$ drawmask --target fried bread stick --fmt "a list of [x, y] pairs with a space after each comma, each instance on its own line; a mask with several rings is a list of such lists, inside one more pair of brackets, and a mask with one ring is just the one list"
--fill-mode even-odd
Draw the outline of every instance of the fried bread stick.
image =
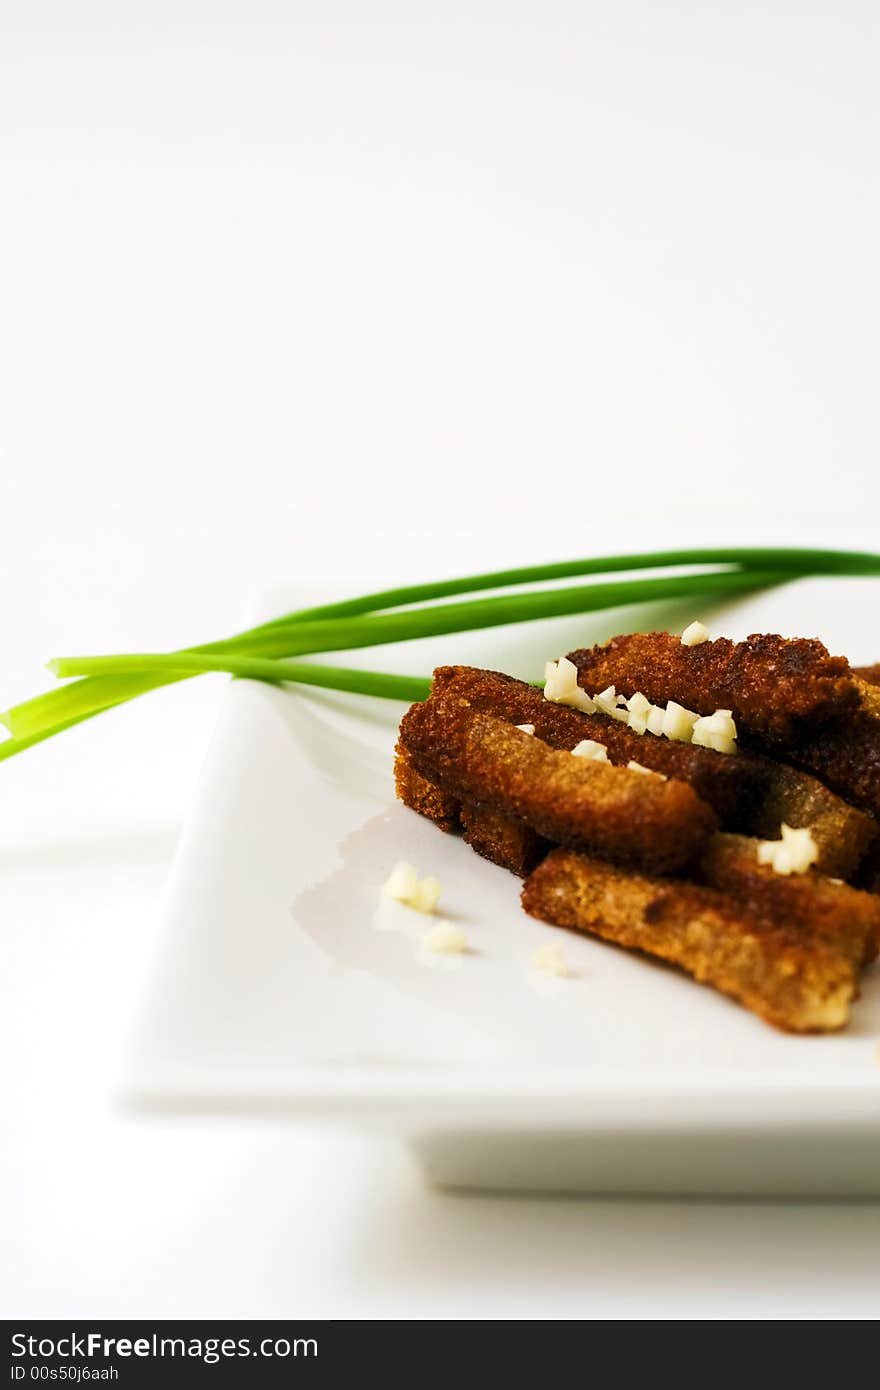
[[414, 769], [407, 750], [398, 744], [395, 762], [395, 781], [397, 797], [406, 805], [447, 832], [463, 832], [465, 841], [481, 856], [521, 877], [525, 877], [552, 846], [521, 821], [492, 810], [463, 802], [449, 795]]
[[673, 872], [692, 861], [717, 823], [712, 809], [685, 783], [643, 775], [553, 749], [539, 737], [526, 734], [500, 719], [476, 711], [463, 699], [436, 697], [410, 708], [400, 725], [400, 740], [416, 770], [454, 798], [516, 818], [543, 837], [555, 843], [587, 848], [621, 862], [634, 862], [659, 872]]
[[612, 685], [626, 697], [640, 691], [653, 703], [666, 704], [670, 699], [704, 716], [720, 708], [731, 710], [738, 727], [768, 744], [786, 748], [830, 719], [857, 707], [859, 694], [845, 658], [830, 656], [824, 645], [816, 639], [785, 639], [777, 635], [754, 634], [738, 644], [723, 637], [688, 648], [673, 633], [657, 632], [618, 636], [602, 646], [570, 652], [569, 658], [578, 668], [580, 685], [592, 695]]
[[703, 882], [732, 896], [739, 904], [763, 917], [801, 929], [807, 937], [823, 942], [839, 951], [858, 968], [875, 957], [880, 943], [880, 898], [829, 878], [813, 869], [804, 874], [779, 875], [771, 866], [760, 864], [757, 857], [758, 840], [719, 832], [711, 838], [701, 858], [698, 875]]
[[570, 750], [584, 738], [604, 744], [610, 762], [623, 767], [632, 760], [672, 778], [689, 783], [701, 799], [711, 804], [723, 826], [746, 829], [753, 811], [764, 797], [768, 776], [766, 760], [746, 753], [734, 758], [710, 749], [676, 742], [649, 734], [640, 735], [604, 714], [591, 715], [545, 699], [542, 690], [500, 672], [464, 666], [448, 666], [435, 669], [431, 695], [461, 697], [475, 709], [502, 718], [513, 724], [534, 724], [536, 736], [555, 748]]
[[595, 935], [677, 965], [699, 980], [734, 998], [773, 1025], [791, 1032], [830, 1031], [846, 1024], [849, 1004], [857, 991], [857, 973], [854, 964], [828, 945], [808, 939], [796, 930], [765, 920], [717, 889], [628, 872], [566, 849], [552, 851], [526, 880], [521, 898], [526, 912], [551, 923]]

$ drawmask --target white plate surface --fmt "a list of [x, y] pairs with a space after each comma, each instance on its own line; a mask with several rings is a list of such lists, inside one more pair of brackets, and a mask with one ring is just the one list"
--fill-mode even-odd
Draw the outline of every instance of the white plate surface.
[[[644, 1191], [875, 1192], [880, 1188], [880, 969], [869, 971], [849, 1029], [841, 1036], [797, 1038], [779, 1034], [728, 1000], [665, 967], [531, 920], [519, 908], [519, 882], [394, 802], [390, 762], [401, 707], [397, 703], [232, 682], [173, 874], [164, 941], [136, 1037], [128, 1094], [140, 1106], [313, 1115], [389, 1131], [412, 1143], [433, 1179], [451, 1184], [501, 1187]], [[359, 654], [361, 664], [424, 673], [439, 661], [465, 661], [535, 676], [546, 657], [631, 627], [682, 625], [695, 615], [689, 606], [671, 605], [418, 642]], [[734, 638], [758, 629], [816, 635], [860, 662], [880, 657], [880, 628], [873, 622], [880, 590], [868, 580], [805, 581], [700, 615]], [[401, 858], [441, 878], [443, 915], [464, 927], [473, 950], [465, 958], [431, 959], [419, 947], [429, 920], [379, 896], [383, 880]], [[536, 946], [559, 942], [574, 975], [567, 979], [537, 978], [528, 963]], [[304, 598], [288, 591], [265, 596], [259, 610], [275, 614]]]

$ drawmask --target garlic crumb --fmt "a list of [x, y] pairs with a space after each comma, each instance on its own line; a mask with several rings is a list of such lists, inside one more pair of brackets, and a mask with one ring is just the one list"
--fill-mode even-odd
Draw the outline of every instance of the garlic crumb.
[[436, 954], [466, 954], [469, 949], [468, 939], [465, 933], [459, 928], [447, 921], [439, 921], [426, 932], [422, 940], [422, 945], [426, 951]]
[[709, 631], [701, 621], [694, 621], [682, 632], [681, 639], [682, 646], [692, 647], [706, 642], [709, 638]]
[[532, 954], [530, 964], [533, 969], [542, 973], [562, 978], [571, 976], [572, 972], [565, 961], [561, 948], [557, 945], [548, 944], [538, 947]]
[[548, 661], [545, 666], [544, 698], [550, 702], [568, 705], [587, 713], [593, 713], [596, 707], [594, 702], [587, 693], [579, 686], [577, 678], [577, 667], [567, 658], [563, 657], [558, 661]]
[[435, 911], [439, 901], [441, 888], [439, 880], [431, 876], [420, 878], [417, 869], [409, 863], [401, 862], [396, 864], [383, 887], [383, 895], [429, 915]]
[[535, 724], [526, 723], [524, 724], [520, 724], [515, 726], [518, 730], [528, 735], [535, 735]]
[[760, 841], [757, 848], [757, 856], [759, 864], [769, 864], [778, 875], [804, 874], [819, 857], [819, 849], [811, 832], [808, 828], [796, 829], [783, 822], [781, 826], [781, 839], [777, 841]]
[[712, 715], [698, 718], [693, 726], [691, 741], [695, 746], [703, 746], [725, 754], [736, 753], [737, 728], [731, 710], [718, 709]]

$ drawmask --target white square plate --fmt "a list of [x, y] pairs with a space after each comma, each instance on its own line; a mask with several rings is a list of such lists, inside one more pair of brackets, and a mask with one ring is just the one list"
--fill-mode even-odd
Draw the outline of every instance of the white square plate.
[[[797, 1038], [776, 1032], [730, 1001], [671, 970], [593, 940], [579, 938], [528, 918], [519, 907], [520, 882], [394, 802], [391, 755], [402, 707], [395, 702], [231, 682], [171, 881], [164, 941], [136, 1037], [128, 1095], [141, 1107], [319, 1116], [394, 1133], [413, 1145], [431, 1177], [446, 1184], [504, 1188], [654, 1192], [879, 1193], [880, 1182], [880, 969], [869, 970], [848, 1031], [838, 1036]], [[628, 628], [682, 625], [696, 615], [736, 638], [756, 629], [815, 635], [859, 662], [880, 658], [876, 581], [815, 579], [697, 615], [677, 604], [384, 647], [358, 655], [363, 665], [425, 673], [440, 661], [467, 661], [534, 677], [547, 657]], [[442, 879], [442, 914], [465, 928], [473, 950], [465, 957], [431, 961], [419, 948], [429, 920], [379, 895], [392, 864], [403, 858]], [[561, 943], [573, 978], [536, 978], [528, 963], [537, 944]], [[298, 606], [290, 592], [268, 595], [260, 611], [275, 613]]]

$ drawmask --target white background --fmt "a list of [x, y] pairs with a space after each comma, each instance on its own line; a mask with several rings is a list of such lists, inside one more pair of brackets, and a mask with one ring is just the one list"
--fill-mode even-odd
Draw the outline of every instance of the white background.
[[[0, 3], [0, 553], [3, 705], [42, 688], [42, 661], [63, 651], [168, 648], [233, 630], [252, 591], [273, 582], [373, 584], [644, 545], [768, 542], [877, 547], [880, 191], [878, 185], [880, 15], [873, 4], [384, 4]], [[132, 1120], [113, 1107], [116, 1071], [158, 925], [164, 881], [221, 690], [214, 678], [160, 694], [0, 765], [0, 873], [5, 1144], [1, 1148], [5, 1315], [858, 1317], [875, 1311], [880, 1272], [880, 1207], [875, 1204], [638, 1203], [448, 1197], [425, 1190], [401, 1153], [317, 1130], [188, 1120]]]

